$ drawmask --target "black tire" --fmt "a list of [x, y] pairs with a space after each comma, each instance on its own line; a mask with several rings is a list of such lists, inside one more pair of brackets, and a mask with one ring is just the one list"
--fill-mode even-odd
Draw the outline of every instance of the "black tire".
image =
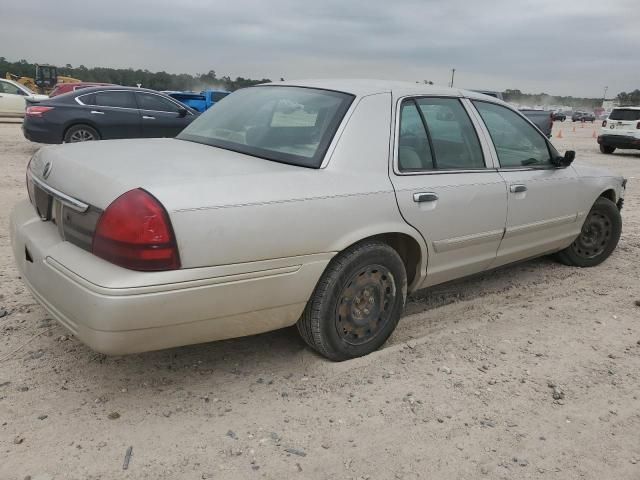
[[100, 136], [97, 130], [90, 126], [85, 124], [77, 124], [69, 127], [65, 133], [64, 138], [64, 143], [74, 143], [88, 141], [100, 140]]
[[622, 228], [622, 221], [620, 212], [615, 203], [605, 197], [601, 197], [596, 200], [584, 223], [580, 234], [571, 245], [557, 254], [557, 258], [563, 263], [570, 266], [585, 267], [592, 267], [598, 265], [608, 258], [618, 244]]
[[320, 279], [297, 325], [298, 331], [309, 346], [330, 360], [341, 361], [369, 354], [384, 344], [396, 327], [405, 305], [407, 286], [406, 270], [402, 260], [396, 251], [388, 245], [379, 241], [365, 241], [342, 252], [332, 260]]
[[601, 153], [608, 154], [613, 154], [616, 148], [612, 146], [600, 144], [600, 149]]

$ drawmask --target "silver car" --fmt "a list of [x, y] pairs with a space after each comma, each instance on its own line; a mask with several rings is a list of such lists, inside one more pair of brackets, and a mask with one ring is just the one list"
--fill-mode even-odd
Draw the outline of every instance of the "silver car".
[[43, 148], [34, 155], [27, 170], [28, 199], [16, 204], [10, 221], [13, 252], [24, 282], [50, 314], [92, 349], [109, 354], [132, 353], [260, 333], [296, 324], [305, 342], [332, 361], [362, 356], [380, 347], [396, 328], [409, 292], [532, 257], [554, 254], [565, 264], [582, 267], [596, 266], [609, 256], [619, 242], [625, 179], [602, 170], [571, 164], [575, 152], [560, 155], [543, 134], [522, 115], [498, 99], [473, 92], [408, 83], [344, 80], [322, 80], [262, 85], [237, 91], [206, 112], [174, 139], [103, 141]]

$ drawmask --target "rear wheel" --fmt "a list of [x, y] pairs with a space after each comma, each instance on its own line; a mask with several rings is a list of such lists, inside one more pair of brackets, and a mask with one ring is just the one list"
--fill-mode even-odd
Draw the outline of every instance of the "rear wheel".
[[615, 147], [601, 144], [599, 148], [600, 148], [601, 153], [607, 154], [611, 154], [615, 151]]
[[92, 127], [88, 125], [81, 124], [79, 125], [75, 125], [71, 127], [66, 131], [64, 139], [64, 143], [73, 143], [99, 140], [100, 138], [99, 133]]
[[566, 265], [582, 267], [590, 267], [598, 265], [608, 258], [617, 245], [621, 234], [622, 222], [620, 213], [615, 203], [601, 196], [594, 204], [585, 221], [580, 234], [571, 245], [557, 254], [558, 259]]
[[332, 260], [317, 285], [297, 326], [302, 337], [308, 345], [331, 360], [340, 361], [369, 354], [379, 348], [388, 338], [396, 327], [405, 304], [407, 285], [405, 267], [398, 253], [387, 244], [377, 241], [367, 241], [347, 249]]

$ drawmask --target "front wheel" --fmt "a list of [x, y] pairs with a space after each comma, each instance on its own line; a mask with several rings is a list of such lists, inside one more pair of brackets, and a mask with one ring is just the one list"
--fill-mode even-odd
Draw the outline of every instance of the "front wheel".
[[395, 329], [405, 305], [407, 286], [405, 266], [397, 252], [387, 244], [377, 241], [365, 241], [342, 252], [333, 259], [319, 281], [297, 325], [300, 334], [309, 346], [331, 360], [341, 361], [369, 354], [382, 346]]
[[600, 148], [601, 153], [607, 154], [611, 154], [614, 153], [615, 149], [615, 147], [610, 146], [601, 144], [599, 148]]
[[580, 234], [571, 245], [557, 254], [558, 259], [563, 263], [570, 266], [589, 267], [598, 265], [608, 258], [618, 244], [622, 228], [622, 221], [620, 213], [615, 203], [605, 197], [600, 197], [595, 202], [584, 223]]

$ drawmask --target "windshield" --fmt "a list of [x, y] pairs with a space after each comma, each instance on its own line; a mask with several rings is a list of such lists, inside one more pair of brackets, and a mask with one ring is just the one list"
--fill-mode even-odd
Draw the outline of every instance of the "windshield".
[[343, 117], [354, 97], [344, 93], [309, 88], [280, 86], [256, 86], [237, 91], [217, 103], [188, 126], [177, 138], [184, 140], [202, 143], [284, 163], [315, 168], [319, 168], [325, 153]]
[[632, 109], [614, 109], [611, 113], [609, 117], [610, 120], [631, 121], [635, 121], [640, 120], [640, 110]]

